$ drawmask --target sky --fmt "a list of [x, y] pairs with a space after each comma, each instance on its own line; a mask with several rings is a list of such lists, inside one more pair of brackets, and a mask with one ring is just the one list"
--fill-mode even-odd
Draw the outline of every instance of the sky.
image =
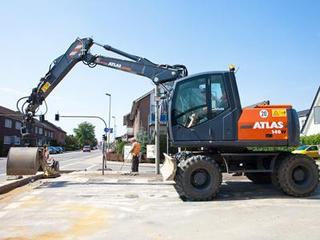
[[[227, 70], [229, 64], [235, 64], [238, 69], [236, 75], [242, 106], [250, 105], [265, 100], [270, 100], [272, 104], [292, 104], [297, 111], [309, 108], [320, 84], [320, 78], [315, 71], [319, 70], [320, 58], [320, 1], [237, 0], [213, 1], [175, 1], [165, 0], [99, 1], [93, 0], [61, 1], [17, 1], [2, 1], [0, 8], [1, 53], [0, 62], [0, 105], [16, 110], [16, 102], [20, 97], [28, 96], [48, 70], [49, 64], [56, 58], [65, 52], [71, 43], [78, 37], [92, 37], [96, 42], [107, 44], [132, 54], [144, 57], [156, 63], [186, 65], [190, 74], [214, 70]], [[58, 122], [54, 122], [54, 114], [58, 112], [62, 115], [96, 115], [108, 119], [109, 98], [104, 93], [111, 93], [112, 114], [115, 118], [117, 135], [124, 133], [123, 116], [131, 111], [132, 101], [155, 87], [149, 79], [100, 66], [92, 69], [79, 62], [47, 98], [48, 110], [46, 118], [66, 130], [68, 134], [72, 134], [75, 127], [85, 120], [95, 125], [98, 139], [103, 133], [104, 125], [98, 120], [74, 119], [62, 119]], [[110, 53], [98, 48], [93, 48], [92, 53], [110, 56]]]

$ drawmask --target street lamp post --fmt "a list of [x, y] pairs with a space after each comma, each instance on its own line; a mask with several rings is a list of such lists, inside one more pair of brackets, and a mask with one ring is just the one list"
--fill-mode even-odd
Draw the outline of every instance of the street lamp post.
[[[109, 130], [107, 136], [107, 152], [106, 156], [109, 156], [108, 155], [109, 151], [110, 151], [110, 130], [111, 126], [110, 128], [111, 122], [110, 124], [111, 120], [111, 94], [109, 93], [105, 93], [105, 96], [106, 94], [109, 98], [109, 111], [108, 122], [108, 126]], [[106, 159], [105, 164], [107, 164], [108, 157], [105, 157], [107, 158]], [[105, 167], [107, 167], [106, 165]]]
[[115, 141], [116, 135], [116, 118], [117, 117], [113, 116], [112, 117], [114, 121], [113, 128], [113, 138]]

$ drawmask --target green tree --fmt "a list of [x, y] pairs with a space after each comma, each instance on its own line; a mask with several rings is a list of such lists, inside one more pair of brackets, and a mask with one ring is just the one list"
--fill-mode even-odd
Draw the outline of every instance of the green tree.
[[320, 134], [314, 134], [316, 135], [304, 136], [300, 137], [300, 139], [302, 143], [303, 144], [312, 145], [316, 145], [320, 144]]
[[65, 150], [70, 151], [74, 150], [79, 149], [79, 145], [77, 139], [74, 135], [66, 135], [65, 140]]
[[117, 139], [115, 143], [115, 147], [113, 148], [115, 148], [115, 152], [118, 154], [122, 154], [123, 152], [124, 147], [127, 143], [128, 145], [128, 142], [124, 141], [120, 138], [121, 139]]
[[141, 144], [141, 152], [142, 154], [146, 154], [146, 146], [148, 143], [148, 133], [146, 131], [142, 130], [141, 130], [137, 133], [137, 137], [136, 137], [138, 142]]
[[93, 146], [96, 142], [95, 133], [95, 125], [94, 127], [91, 123], [85, 122], [81, 123], [80, 123], [77, 128], [74, 129], [75, 136], [80, 146], [87, 145]]

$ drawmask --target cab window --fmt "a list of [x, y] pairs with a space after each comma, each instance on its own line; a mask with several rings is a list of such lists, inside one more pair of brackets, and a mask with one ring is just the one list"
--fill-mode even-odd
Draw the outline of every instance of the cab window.
[[188, 128], [195, 126], [208, 120], [207, 95], [207, 76], [200, 76], [187, 81], [181, 83], [177, 85], [175, 97], [173, 105], [173, 120], [174, 124], [179, 124], [184, 126]]
[[211, 101], [211, 107], [212, 117], [214, 117], [228, 108], [229, 108], [229, 104], [225, 89], [224, 83], [223, 80], [223, 75], [212, 75], [210, 81]]

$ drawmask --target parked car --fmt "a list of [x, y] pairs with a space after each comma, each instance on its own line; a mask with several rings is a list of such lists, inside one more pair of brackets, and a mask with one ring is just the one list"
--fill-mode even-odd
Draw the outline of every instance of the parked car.
[[314, 145], [304, 145], [300, 146], [291, 153], [298, 154], [304, 154], [309, 156], [313, 158], [320, 158], [320, 146]]
[[58, 151], [55, 147], [51, 146], [48, 147], [49, 154], [54, 154], [58, 153]]
[[60, 146], [55, 146], [55, 147], [58, 151], [58, 153], [63, 153], [64, 152], [64, 148]]
[[90, 152], [91, 150], [91, 149], [90, 145], [87, 145], [83, 146], [83, 147], [82, 151], [85, 152]]

